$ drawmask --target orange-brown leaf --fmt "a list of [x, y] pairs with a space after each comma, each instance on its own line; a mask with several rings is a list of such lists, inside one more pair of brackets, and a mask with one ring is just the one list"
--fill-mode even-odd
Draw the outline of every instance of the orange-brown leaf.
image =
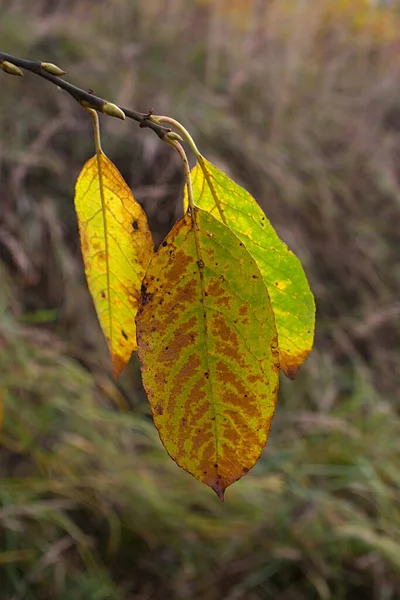
[[225, 488], [247, 473], [257, 460], [266, 442], [277, 396], [279, 367], [276, 329], [267, 289], [255, 262], [242, 243], [231, 231], [207, 212], [196, 208], [194, 219], [187, 215], [176, 224], [153, 258], [143, 283], [141, 305], [137, 317], [139, 347], [138, 352], [142, 367], [143, 382], [151, 405], [155, 424], [168, 453], [181, 467], [212, 488], [223, 498]]

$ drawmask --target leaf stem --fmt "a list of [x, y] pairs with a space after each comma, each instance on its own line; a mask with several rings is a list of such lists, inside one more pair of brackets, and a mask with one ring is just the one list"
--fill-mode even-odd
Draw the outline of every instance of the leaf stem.
[[184, 169], [186, 185], [188, 193], [188, 201], [191, 212], [194, 218], [194, 214], [195, 206], [194, 201], [192, 184], [190, 172], [190, 168], [188, 160], [184, 149], [178, 141], [169, 139], [168, 140], [166, 136], [165, 141], [174, 148], [175, 148], [182, 160]]
[[176, 120], [170, 117], [166, 116], [150, 115], [149, 120], [156, 124], [167, 123], [176, 128], [182, 135], [186, 140], [197, 159], [201, 159], [202, 157], [192, 137], [184, 126]]
[[[86, 91], [71, 84], [63, 79], [58, 75], [54, 74], [45, 68], [48, 63], [40, 61], [32, 61], [16, 57], [8, 53], [0, 52], [0, 64], [4, 62], [12, 64], [19, 68], [30, 72], [45, 79], [65, 91], [77, 101], [82, 106], [100, 112], [107, 114], [107, 107], [113, 104], [106, 100], [97, 96], [91, 91]], [[170, 132], [170, 129], [159, 124], [151, 119], [151, 112], [147, 113], [142, 113], [129, 109], [117, 106], [125, 115], [125, 116], [138, 122], [141, 128], [151, 128], [161, 140], [166, 134]], [[116, 112], [110, 116], [117, 116]], [[106, 106], [106, 111], [103, 110]]]
[[101, 138], [100, 133], [99, 118], [97, 112], [93, 109], [89, 108], [85, 109], [89, 112], [93, 120], [94, 124], [94, 137], [95, 141], [96, 153], [97, 155], [103, 153], [101, 145]]

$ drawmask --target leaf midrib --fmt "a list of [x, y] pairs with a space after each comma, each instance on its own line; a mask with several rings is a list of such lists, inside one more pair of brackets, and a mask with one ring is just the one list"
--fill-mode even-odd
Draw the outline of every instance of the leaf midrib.
[[106, 158], [101, 150], [96, 153], [99, 181], [99, 187], [102, 211], [104, 234], [104, 248], [106, 260], [107, 301], [108, 309], [110, 337], [109, 341], [111, 352], [113, 352], [113, 322], [111, 306], [111, 290], [110, 267], [110, 260], [108, 240], [108, 227], [106, 215], [105, 195], [104, 194], [103, 177], [101, 165], [103, 158]]

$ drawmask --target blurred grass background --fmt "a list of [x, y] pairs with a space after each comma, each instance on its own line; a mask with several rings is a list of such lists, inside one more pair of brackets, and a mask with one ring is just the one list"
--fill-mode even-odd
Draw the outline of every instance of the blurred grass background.
[[[0, 600], [129, 600], [133, 599], [280, 600], [400, 599], [400, 29], [399, 6], [356, 0], [117, 0], [35, 0], [0, 0], [0, 49], [25, 58], [52, 61], [68, 71], [68, 80], [122, 105], [176, 117], [190, 130], [203, 153], [253, 193], [282, 237], [304, 262], [318, 308], [316, 346], [295, 382], [282, 381], [279, 401], [267, 449], [251, 473], [229, 489], [224, 506], [213, 493], [176, 467], [161, 447], [141, 385], [137, 360], [133, 358], [117, 386], [112, 381], [109, 361], [84, 280], [73, 203], [74, 183], [83, 164], [93, 152], [90, 118], [66, 95], [35, 76], [0, 77], [0, 384], [5, 420], [0, 435]], [[132, 123], [103, 119], [103, 148], [121, 171], [147, 212], [157, 244], [181, 213], [182, 172], [177, 156], [152, 133]]]

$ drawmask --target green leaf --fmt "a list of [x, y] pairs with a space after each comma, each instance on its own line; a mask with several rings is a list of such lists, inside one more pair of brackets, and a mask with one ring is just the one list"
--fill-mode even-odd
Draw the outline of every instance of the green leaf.
[[222, 500], [225, 488], [248, 472], [258, 459], [267, 439], [277, 397], [279, 368], [275, 322], [266, 286], [255, 262], [242, 243], [231, 231], [207, 212], [196, 208], [193, 215], [186, 214], [174, 227], [153, 257], [143, 283], [141, 304], [137, 316], [138, 352], [142, 367], [143, 383], [151, 405], [154, 421], [166, 450], [178, 465], [215, 490]]
[[[315, 306], [314, 299], [301, 264], [297, 258], [280, 239], [261, 208], [250, 194], [204, 158], [200, 156], [197, 164], [191, 171], [195, 204], [229, 227], [244, 244], [256, 262], [266, 284], [274, 312], [279, 341], [280, 365], [289, 378], [294, 379], [302, 363], [312, 349], [314, 336], [315, 314]], [[187, 207], [187, 197], [185, 193], [185, 204]]]

